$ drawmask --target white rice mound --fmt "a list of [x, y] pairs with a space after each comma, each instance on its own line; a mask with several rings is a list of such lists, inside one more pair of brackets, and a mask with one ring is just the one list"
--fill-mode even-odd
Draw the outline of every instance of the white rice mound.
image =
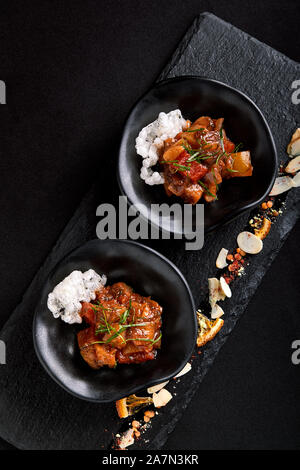
[[70, 324], [77, 323], [82, 323], [82, 319], [79, 313], [82, 307], [81, 302], [89, 302], [96, 298], [96, 292], [102, 289], [106, 283], [107, 279], [105, 275], [99, 276], [93, 269], [83, 272], [75, 270], [56, 286], [48, 296], [47, 306], [55, 318], [61, 317], [63, 321]]
[[186, 122], [182, 115], [180, 110], [176, 109], [168, 113], [161, 112], [156, 120], [142, 129], [136, 139], [136, 148], [137, 154], [143, 158], [143, 162], [140, 174], [141, 179], [145, 181], [146, 184], [150, 185], [163, 184], [164, 180], [163, 174], [152, 170], [152, 167], [157, 164], [159, 157], [159, 151], [162, 146], [164, 141], [169, 138], [174, 138], [186, 126]]

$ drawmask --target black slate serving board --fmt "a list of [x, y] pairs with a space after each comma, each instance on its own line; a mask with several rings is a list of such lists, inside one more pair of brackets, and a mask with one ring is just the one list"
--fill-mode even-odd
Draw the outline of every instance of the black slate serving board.
[[[1, 331], [0, 338], [7, 343], [8, 364], [0, 368], [0, 436], [20, 449], [105, 449], [111, 447], [112, 435], [120, 431], [121, 425], [115, 411], [114, 404], [93, 404], [74, 398], [54, 383], [42, 368], [34, 353], [31, 333], [34, 310], [43, 284], [49, 272], [60, 259], [71, 250], [95, 237], [96, 218], [95, 213], [97, 205], [103, 202], [117, 202], [118, 191], [115, 185], [110, 196], [101, 194], [101, 176], [86, 196], [28, 289], [23, 299]], [[217, 79], [233, 86], [248, 94], [261, 109], [268, 121], [274, 136], [280, 161], [286, 159], [285, 148], [291, 134], [297, 126], [297, 107], [291, 103], [291, 83], [299, 77], [300, 66], [281, 54], [214, 16], [206, 13], [199, 16], [189, 30], [159, 79], [183, 75], [199, 75]], [[174, 398], [165, 409], [161, 410], [142, 440], [136, 444], [137, 448], [159, 449], [164, 443], [188, 404], [221, 347], [246, 307], [263, 277], [299, 216], [300, 190], [293, 190], [286, 196], [286, 207], [283, 214], [272, 228], [272, 232], [265, 241], [263, 251], [252, 259], [245, 276], [236, 282], [233, 288], [233, 298], [223, 304], [226, 314], [224, 327], [214, 341], [204, 348], [202, 354], [194, 359], [192, 372], [169, 386], [170, 392], [176, 386]], [[146, 243], [168, 257], [180, 268], [190, 284], [197, 306], [201, 303], [207, 293], [206, 289], [207, 277], [215, 275], [215, 258], [221, 247], [234, 248], [236, 235], [246, 226], [250, 214], [245, 214], [239, 219], [207, 236], [204, 248], [198, 252], [185, 252], [183, 241], [150, 241]], [[114, 167], [110, 176], [114, 178]]]

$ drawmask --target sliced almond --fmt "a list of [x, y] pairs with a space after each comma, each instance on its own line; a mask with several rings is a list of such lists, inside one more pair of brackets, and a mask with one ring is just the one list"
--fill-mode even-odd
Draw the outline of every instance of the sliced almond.
[[225, 296], [222, 290], [220, 285], [220, 281], [216, 278], [210, 278], [208, 279], [209, 293], [209, 301], [212, 308], [219, 300], [224, 300]]
[[153, 402], [155, 407], [158, 408], [165, 406], [172, 398], [172, 396], [170, 392], [163, 388], [163, 389], [158, 392], [153, 394]]
[[222, 269], [229, 265], [228, 264], [226, 260], [228, 254], [228, 250], [224, 248], [222, 248], [219, 253], [216, 262], [216, 266], [218, 269]]
[[293, 158], [288, 164], [285, 169], [285, 172], [288, 173], [295, 173], [300, 170], [300, 156], [296, 156], [298, 157]]
[[190, 363], [188, 362], [184, 367], [174, 378], [176, 379], [184, 375], [190, 371], [192, 367]]
[[134, 435], [134, 430], [131, 428], [129, 429], [123, 433], [119, 440], [118, 445], [120, 449], [125, 449], [131, 445], [134, 444], [134, 438], [133, 433]]
[[229, 286], [223, 277], [221, 277], [220, 280], [220, 286], [222, 290], [222, 291], [225, 295], [225, 296], [230, 298], [232, 295], [232, 294], [231, 290]]
[[291, 143], [290, 152], [289, 154], [290, 156], [291, 157], [300, 155], [300, 138], [297, 139]]
[[293, 188], [294, 187], [299, 187], [300, 185], [300, 172], [298, 172], [292, 179]]
[[289, 144], [288, 145], [287, 149], [287, 153], [292, 156], [296, 156], [300, 154], [300, 128], [297, 128], [293, 135]]
[[280, 194], [289, 190], [293, 186], [292, 182], [292, 178], [288, 176], [284, 176], [276, 178], [274, 185], [270, 193], [270, 196], [274, 196]]
[[255, 254], [259, 253], [262, 249], [263, 247], [263, 243], [260, 238], [257, 237], [257, 236], [250, 232], [246, 231], [244, 231], [239, 234], [237, 238], [237, 242], [240, 249], [241, 249], [247, 253], [251, 254]]
[[212, 308], [211, 313], [211, 318], [214, 319], [220, 318], [220, 317], [224, 315], [224, 312], [222, 308], [217, 304]]
[[148, 395], [149, 393], [150, 395], [155, 393], [159, 391], [167, 385], [169, 381], [166, 381], [148, 388], [147, 391]]

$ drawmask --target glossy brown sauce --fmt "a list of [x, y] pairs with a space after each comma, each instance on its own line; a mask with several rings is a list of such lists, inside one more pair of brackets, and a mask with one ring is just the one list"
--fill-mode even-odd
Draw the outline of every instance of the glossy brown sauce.
[[214, 119], [207, 116], [202, 116], [191, 125], [188, 120], [188, 127], [173, 139], [167, 139], [162, 150], [160, 162], [163, 166], [166, 193], [170, 196], [175, 195], [182, 198], [187, 203], [196, 204], [203, 196], [206, 202], [211, 202], [217, 200], [217, 191], [222, 180], [237, 177], [252, 176], [252, 169], [250, 151], [240, 152], [233, 142], [227, 137], [223, 124], [224, 118]]
[[161, 345], [161, 319], [162, 309], [160, 305], [149, 297], [144, 297], [136, 293], [125, 283], [120, 282], [104, 288], [96, 294], [96, 300], [92, 303], [83, 302], [80, 314], [89, 327], [78, 333], [78, 343], [82, 357], [92, 368], [97, 369], [105, 365], [112, 368], [118, 364], [140, 363], [155, 359], [157, 351]]

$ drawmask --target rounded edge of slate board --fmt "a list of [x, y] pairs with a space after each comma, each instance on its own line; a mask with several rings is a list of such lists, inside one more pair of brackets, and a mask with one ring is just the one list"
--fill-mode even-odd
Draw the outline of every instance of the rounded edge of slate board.
[[258, 107], [246, 94], [229, 85], [213, 79], [191, 75], [187, 75], [168, 79], [159, 82], [145, 93], [135, 104], [131, 110], [126, 121], [119, 150], [117, 177], [120, 189], [123, 195], [127, 196], [128, 205], [135, 205], [145, 219], [158, 229], [181, 236], [187, 236], [192, 234], [198, 229], [195, 206], [193, 206], [193, 222], [192, 229], [182, 227], [181, 220], [176, 220], [176, 214], [171, 214], [171, 222], [165, 218], [154, 217], [150, 210], [151, 204], [176, 203], [183, 205], [182, 200], [174, 196], [168, 197], [161, 185], [148, 186], [139, 176], [142, 159], [135, 151], [135, 139], [141, 129], [151, 122], [155, 120], [161, 111], [167, 112], [179, 108], [185, 118], [193, 120], [202, 115], [208, 115], [214, 118], [224, 117], [224, 126], [229, 137], [236, 143], [243, 142], [243, 150], [250, 150], [254, 169], [252, 177], [246, 178], [235, 178], [222, 182], [218, 195], [218, 200], [212, 203], [204, 205], [204, 229], [206, 233], [233, 220], [244, 212], [260, 204], [269, 193], [273, 185], [277, 173], [278, 161], [276, 148], [272, 134], [267, 121]]
[[[148, 387], [170, 379], [180, 372], [192, 354], [196, 343], [197, 325], [194, 301], [189, 287], [184, 277], [177, 267], [161, 254], [150, 248], [135, 242], [122, 240], [92, 240], [67, 255], [53, 270], [44, 286], [34, 317], [33, 328], [33, 340], [36, 353], [41, 363], [50, 376], [65, 390], [79, 398], [95, 402], [109, 402], [114, 401]], [[139, 293], [150, 296], [163, 306], [162, 323], [162, 345], [155, 360], [142, 364], [120, 365], [115, 369], [104, 368], [97, 370], [91, 369], [81, 357], [75, 335], [83, 326], [65, 324], [61, 319], [55, 319], [47, 307], [47, 296], [60, 281], [75, 269], [83, 270], [92, 269], [107, 275], [109, 285], [120, 280], [129, 284]]]

